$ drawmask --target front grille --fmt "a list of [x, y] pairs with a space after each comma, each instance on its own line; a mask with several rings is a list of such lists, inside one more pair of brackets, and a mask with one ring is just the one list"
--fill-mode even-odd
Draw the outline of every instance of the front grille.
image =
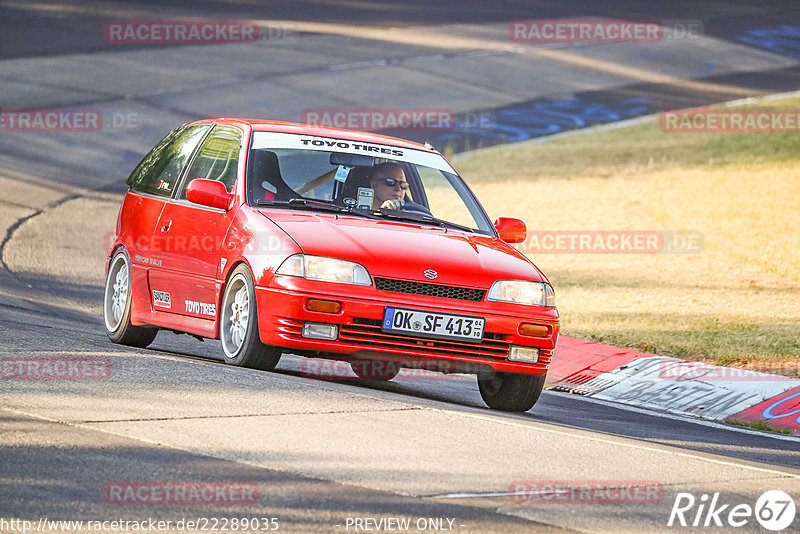
[[339, 339], [343, 341], [372, 346], [375, 350], [443, 357], [451, 356], [474, 357], [503, 360], [507, 359], [510, 343], [504, 340], [497, 339], [492, 335], [487, 338], [486, 334], [480, 344], [450, 340], [427, 339], [391, 333], [381, 332], [380, 321], [376, 324], [365, 324], [369, 322], [363, 319], [360, 324], [344, 325], [340, 327]]
[[478, 289], [433, 284], [416, 282], [384, 278], [375, 278], [377, 290], [444, 298], [472, 301], [482, 301], [487, 291]]
[[[482, 359], [486, 361], [507, 361], [510, 344], [502, 334], [485, 332], [481, 343], [462, 342], [455, 340], [428, 339], [383, 332], [380, 319], [354, 318], [352, 324], [340, 326], [338, 341], [389, 354], [417, 357], [438, 358], [459, 358]], [[281, 336], [290, 341], [306, 341], [301, 334], [303, 321], [285, 318], [279, 318], [276, 327]], [[553, 351], [545, 349], [540, 351], [539, 364], [545, 366], [549, 364]]]

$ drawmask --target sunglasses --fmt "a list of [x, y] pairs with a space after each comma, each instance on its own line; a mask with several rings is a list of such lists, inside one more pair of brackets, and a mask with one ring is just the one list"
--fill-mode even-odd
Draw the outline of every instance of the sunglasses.
[[394, 187], [400, 183], [401, 189], [405, 191], [409, 189], [409, 184], [405, 181], [400, 181], [393, 178], [376, 178], [375, 181], [382, 181], [389, 187]]

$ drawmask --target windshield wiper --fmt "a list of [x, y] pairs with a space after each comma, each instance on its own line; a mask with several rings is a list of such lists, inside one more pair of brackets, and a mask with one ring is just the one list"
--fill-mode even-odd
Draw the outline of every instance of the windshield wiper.
[[388, 217], [400, 220], [405, 220], [432, 224], [447, 228], [460, 230], [474, 234], [475, 230], [469, 227], [441, 219], [431, 216], [433, 215], [411, 213], [405, 211], [382, 208], [377, 211]]
[[382, 218], [373, 214], [370, 210], [356, 209], [346, 206], [341, 206], [327, 202], [313, 199], [299, 198], [293, 198], [287, 201], [268, 201], [260, 200], [256, 201], [257, 206], [270, 207], [285, 207], [326, 211], [338, 213], [342, 213], [374, 219]]
[[286, 201], [257, 200], [256, 203], [259, 206], [303, 208], [315, 209], [329, 211], [340, 212], [345, 211], [345, 208], [337, 205], [326, 202], [313, 199], [297, 198], [293, 198]]

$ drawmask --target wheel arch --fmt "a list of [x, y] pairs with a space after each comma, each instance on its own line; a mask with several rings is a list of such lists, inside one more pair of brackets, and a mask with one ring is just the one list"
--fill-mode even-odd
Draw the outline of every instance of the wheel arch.
[[217, 313], [215, 331], [217, 339], [221, 339], [222, 333], [222, 325], [223, 303], [227, 287], [231, 276], [238, 266], [245, 265], [254, 281], [255, 285], [255, 280], [252, 267], [249, 261], [245, 257], [240, 257], [235, 260], [227, 262], [221, 273], [221, 281], [220, 281], [216, 304], [217, 308]]
[[118, 242], [111, 248], [106, 261], [105, 272], [105, 276], [107, 277], [111, 266], [111, 262], [120, 250], [124, 250], [124, 251], [128, 257], [129, 262], [132, 264], [132, 261], [130, 257], [130, 253], [124, 243]]

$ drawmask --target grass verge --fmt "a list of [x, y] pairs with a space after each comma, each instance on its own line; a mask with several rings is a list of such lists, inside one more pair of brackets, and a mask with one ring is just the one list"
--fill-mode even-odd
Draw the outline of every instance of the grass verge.
[[765, 431], [775, 432], [783, 434], [792, 435], [792, 430], [776, 427], [764, 421], [745, 421], [728, 418], [724, 420], [724, 422], [732, 425], [751, 428], [758, 430]]

